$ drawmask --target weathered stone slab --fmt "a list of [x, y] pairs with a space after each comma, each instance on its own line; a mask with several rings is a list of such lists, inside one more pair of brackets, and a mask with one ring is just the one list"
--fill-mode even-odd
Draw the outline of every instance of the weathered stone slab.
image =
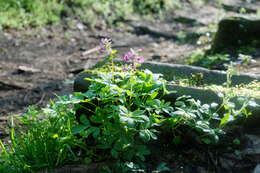
[[[155, 62], [147, 62], [143, 64], [142, 64], [141, 68], [144, 69], [148, 69], [153, 72], [155, 73], [159, 73], [163, 74], [165, 79], [169, 81], [173, 80], [177, 77], [190, 79], [193, 73], [194, 74], [201, 73], [203, 76], [203, 80], [204, 84], [212, 84], [221, 85], [226, 82], [226, 72], [222, 71], [213, 70], [209, 70], [205, 68], [186, 65], [174, 64], [170, 64]], [[247, 84], [255, 80], [260, 82], [260, 75], [243, 74], [239, 74], [237, 75], [233, 75], [231, 79], [232, 80], [232, 84], [230, 85]]]
[[[203, 79], [205, 84], [215, 84], [220, 85], [226, 82], [226, 76], [225, 72], [203, 69], [205, 68], [194, 67], [185, 65], [169, 64], [153, 62], [146, 62], [140, 67], [143, 69], [148, 69], [155, 73], [159, 73], [163, 74], [165, 79], [169, 80], [173, 80], [175, 76], [186, 78], [190, 78], [191, 74], [202, 73], [203, 75]], [[165, 100], [173, 102], [177, 98], [184, 95], [188, 95], [195, 99], [200, 100], [202, 104], [218, 103], [220, 106], [222, 102], [222, 98], [219, 97], [217, 93], [211, 90], [207, 89], [201, 89], [189, 87], [180, 86], [176, 85], [168, 85], [167, 89], [171, 91], [172, 90], [177, 92], [164, 97]], [[246, 128], [258, 128], [260, 121], [260, 107], [256, 107], [248, 106], [247, 109], [253, 114], [243, 123]], [[87, 72], [82, 72], [77, 78], [74, 83], [74, 91], [78, 91], [85, 92], [90, 85], [89, 81], [83, 79], [92, 75]], [[243, 74], [241, 75], [234, 75], [232, 78], [232, 84], [235, 85], [245, 83], [245, 84], [255, 80], [260, 81], [260, 75], [251, 75]], [[241, 103], [239, 101], [238, 96], [231, 99], [235, 104], [237, 108], [241, 107]], [[256, 98], [255, 97], [255, 101], [260, 105], [260, 99]], [[101, 65], [99, 63], [96, 67]]]
[[214, 91], [206, 89], [206, 90], [194, 88], [189, 87], [185, 87], [176, 85], [167, 85], [167, 89], [170, 91], [176, 91], [176, 93], [172, 93], [168, 95], [167, 95], [163, 98], [168, 101], [173, 101], [171, 100], [176, 99], [179, 97], [184, 95], [188, 95], [197, 100], [200, 100], [202, 104], [209, 104], [214, 102], [215, 103], [219, 104], [223, 101], [222, 100]]
[[218, 30], [215, 36], [212, 47], [210, 53], [220, 53], [233, 51], [237, 49], [242, 46], [249, 45], [256, 41], [259, 43], [260, 41], [260, 30], [259, 32], [260, 24], [260, 20], [251, 20], [239, 17], [229, 17], [231, 18], [226, 18], [220, 21], [218, 26]]
[[89, 81], [85, 80], [85, 78], [89, 78], [92, 77], [92, 74], [91, 74], [87, 72], [83, 72], [81, 73], [77, 76], [77, 77], [74, 82], [73, 90], [77, 92], [83, 92], [87, 91], [88, 87], [89, 87], [90, 83]]
[[[196, 74], [201, 73], [203, 76], [203, 80], [204, 84], [210, 84], [221, 85], [226, 82], [226, 72], [222, 71], [214, 70], [209, 70], [205, 68], [193, 66], [177, 64], [162, 63], [158, 62], [147, 61], [141, 65], [141, 69], [148, 69], [154, 73], [159, 73], [163, 74], [165, 80], [171, 81], [179, 78], [183, 78], [190, 79], [192, 76], [192, 74]], [[242, 84], [247, 84], [255, 80], [260, 82], [260, 75], [240, 73], [241, 74], [233, 75], [231, 79], [232, 83], [231, 86]], [[93, 66], [92, 69], [100, 67], [104, 65], [107, 61], [102, 61]], [[114, 63], [120, 64], [124, 63], [121, 61], [117, 61]], [[80, 76], [85, 76], [81, 74], [80, 74]]]
[[[197, 100], [200, 100], [202, 104], [207, 104], [216, 103], [219, 105], [223, 104], [222, 103], [222, 98], [215, 92], [211, 90], [207, 89], [200, 89], [196, 88], [186, 87], [175, 85], [167, 85], [167, 89], [171, 91], [176, 91], [176, 93], [173, 93], [165, 96], [164, 99], [171, 102], [172, 101], [179, 97], [184, 95], [188, 95]], [[242, 121], [238, 120], [237, 124], [238, 123], [242, 123], [241, 125], [246, 129], [244, 130], [249, 130], [257, 128], [260, 128], [259, 123], [260, 125], [260, 106], [256, 107], [254, 107], [249, 105], [245, 108], [252, 113], [247, 119]], [[242, 105], [240, 101], [239, 102], [239, 97], [234, 97], [230, 100], [236, 105], [236, 109], [241, 108]], [[260, 99], [258, 98], [254, 98], [254, 100], [259, 106], [260, 104]]]

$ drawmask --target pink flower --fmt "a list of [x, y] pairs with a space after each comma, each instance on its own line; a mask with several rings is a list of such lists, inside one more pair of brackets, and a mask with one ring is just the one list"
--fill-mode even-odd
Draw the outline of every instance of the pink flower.
[[99, 48], [100, 53], [104, 53], [106, 49], [105, 49], [104, 45], [100, 43], [100, 50]]
[[131, 64], [130, 66], [126, 66], [121, 69], [124, 71], [135, 70], [133, 71], [137, 70], [137, 68], [140, 64], [144, 63], [144, 58], [138, 55], [138, 53], [140, 50], [140, 49], [136, 51], [133, 50], [133, 49], [129, 49], [131, 50], [126, 53], [125, 54], [122, 58], [123, 61], [126, 62], [130, 62]]
[[109, 55], [112, 51], [111, 45], [112, 43], [111, 39], [107, 38], [101, 38], [100, 45], [100, 52], [102, 53], [107, 52]]
[[111, 45], [111, 41], [112, 43], [111, 39], [107, 38], [101, 38], [101, 43], [104, 45]]
[[129, 62], [138, 63], [140, 64], [144, 62], [144, 58], [139, 56], [138, 53], [140, 50], [140, 49], [136, 51], [133, 50], [133, 49], [129, 49], [131, 50], [125, 54], [122, 59], [124, 62]]
[[136, 62], [140, 64], [144, 63], [144, 58], [139, 56], [136, 56], [135, 59]]
[[131, 68], [127, 66], [122, 68], [123, 71], [127, 71], [131, 70]]
[[134, 55], [132, 51], [130, 51], [126, 53], [122, 59], [124, 60], [122, 61], [128, 62], [133, 59]]

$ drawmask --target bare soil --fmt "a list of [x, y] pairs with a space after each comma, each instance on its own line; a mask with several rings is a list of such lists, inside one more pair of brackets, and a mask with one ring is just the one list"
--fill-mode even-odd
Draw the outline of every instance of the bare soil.
[[[148, 60], [171, 63], [183, 63], [184, 58], [190, 55], [194, 50], [208, 46], [210, 39], [206, 33], [212, 33], [217, 29], [211, 26], [215, 26], [223, 17], [232, 16], [241, 16], [255, 18], [257, 14], [253, 13], [238, 14], [240, 13], [228, 10], [224, 10], [222, 6], [218, 6], [214, 4], [189, 7], [171, 11], [168, 15], [161, 18], [156, 18], [132, 19], [124, 23], [114, 27], [102, 26], [92, 29], [73, 19], [68, 19], [57, 25], [38, 28], [29, 28], [22, 30], [0, 30], [0, 138], [6, 137], [5, 129], [1, 127], [6, 127], [6, 123], [9, 115], [18, 115], [24, 112], [29, 105], [35, 104], [40, 107], [46, 105], [50, 99], [55, 99], [55, 94], [60, 95], [67, 94], [72, 92], [73, 81], [78, 73], [83, 70], [89, 68], [98, 62], [104, 60], [103, 56], [96, 52], [83, 55], [83, 53], [96, 47], [100, 37], [105, 36], [110, 37], [113, 41], [114, 47], [119, 50], [119, 57], [130, 48], [142, 49], [142, 55]], [[242, 72], [253, 73], [260, 73], [260, 55], [253, 57], [257, 61], [240, 69]], [[254, 5], [246, 4], [249, 8], [256, 9], [260, 9], [260, 4], [256, 2]], [[236, 1], [234, 2], [230, 0], [225, 3], [237, 6], [240, 4]], [[189, 155], [189, 149], [185, 152]]]

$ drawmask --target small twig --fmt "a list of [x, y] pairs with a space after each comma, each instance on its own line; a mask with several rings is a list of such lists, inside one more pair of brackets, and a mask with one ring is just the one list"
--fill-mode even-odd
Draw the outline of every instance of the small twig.
[[18, 117], [22, 114], [20, 113], [14, 113], [16, 114], [12, 114], [7, 116], [2, 116], [0, 117], [0, 121], [6, 121], [10, 120], [11, 117]]
[[46, 95], [46, 93], [43, 93], [41, 99], [34, 105], [40, 105], [38, 104], [42, 103], [43, 100]]
[[[0, 81], [0, 85], [1, 84], [7, 87], [15, 89], [26, 89], [26, 87], [18, 86], [20, 85], [6, 83], [2, 81]], [[0, 89], [1, 89], [1, 88], [0, 87]]]
[[29, 92], [27, 92], [23, 99], [23, 102], [26, 102], [29, 94]]
[[83, 56], [85, 56], [93, 53], [98, 51], [99, 49], [99, 47], [95, 47], [93, 48], [83, 52], [82, 55]]
[[30, 67], [24, 66], [19, 66], [18, 69], [19, 72], [23, 72], [36, 73], [41, 71], [42, 70]]
[[0, 117], [0, 121], [4, 121], [8, 120], [9, 117], [3, 116], [5, 117]]

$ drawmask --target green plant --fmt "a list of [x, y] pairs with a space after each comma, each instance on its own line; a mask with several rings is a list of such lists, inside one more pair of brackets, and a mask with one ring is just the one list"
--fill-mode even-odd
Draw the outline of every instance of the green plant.
[[149, 14], [158, 13], [167, 9], [174, 7], [170, 0], [156, 0], [158, 1], [144, 0], [140, 1], [132, 0], [127, 1], [121, 0], [87, 0], [89, 1], [83, 0], [32, 0], [0, 0], [0, 26], [15, 28], [20, 28], [30, 26], [40, 26], [59, 22], [62, 18], [67, 17], [76, 17], [81, 20], [88, 23], [92, 26], [101, 20], [103, 20], [108, 23], [112, 24], [118, 21], [123, 20], [133, 13], [140, 14]]
[[192, 65], [193, 65], [205, 67], [211, 69], [223, 69], [225, 64], [230, 62], [230, 56], [225, 54], [218, 54], [210, 55], [206, 55], [204, 51], [200, 50], [195, 52], [185, 61], [189, 64]]
[[39, 26], [50, 23], [55, 23], [59, 21], [59, 14], [61, 13], [63, 6], [55, 0], [47, 1], [36, 0], [32, 1], [28, 0], [9, 0], [11, 1], [0, 0], [0, 25], [2, 26], [20, 28], [24, 26], [30, 25], [35, 26]]
[[129, 72], [99, 73], [95, 75], [94, 79], [87, 79], [91, 81], [90, 89], [85, 93], [77, 93], [81, 98], [82, 103], [74, 106], [85, 109], [85, 113], [80, 115], [80, 125], [76, 126], [74, 130], [74, 134], [80, 134], [83, 138], [87, 139], [87, 145], [90, 146], [94, 144], [88, 144], [88, 140], [93, 137], [95, 142], [94, 153], [101, 153], [98, 151], [103, 151], [108, 150], [112, 157], [116, 159], [121, 159], [125, 161], [141, 160], [144, 161], [144, 156], [150, 153], [144, 143], [157, 138], [155, 127], [160, 125], [160, 119], [163, 118], [161, 114], [166, 113], [172, 109], [169, 104], [154, 98], [161, 94], [165, 93], [165, 81], [157, 74], [153, 74], [149, 71], [142, 72], [138, 71]]
[[[217, 126], [217, 122], [221, 119], [221, 116], [217, 113], [216, 109], [218, 106], [215, 102], [210, 105], [206, 104], [201, 104], [200, 100], [195, 100], [188, 96], [183, 96], [178, 98], [174, 104], [175, 111], [171, 112], [171, 117], [166, 119], [167, 128], [171, 128], [174, 136], [179, 138], [183, 136], [187, 131], [193, 131], [197, 134], [192, 137], [201, 142], [207, 144], [214, 143], [218, 143], [220, 135], [224, 134], [224, 130]], [[182, 139], [178, 139], [178, 141], [180, 140]]]
[[0, 154], [0, 172], [6, 173], [31, 172], [44, 168], [51, 168], [59, 166], [77, 159], [77, 157], [73, 150], [73, 148], [77, 147], [83, 143], [72, 134], [71, 129], [75, 122], [75, 116], [72, 107], [66, 103], [69, 97], [62, 97], [56, 103], [52, 103], [47, 107], [41, 110], [39, 110], [34, 107], [29, 107], [29, 111], [21, 116], [16, 123], [12, 123], [10, 131], [10, 136], [11, 144], [7, 146], [0, 142], [2, 151]]
[[[147, 70], [142, 71], [138, 71], [135, 66], [135, 62], [131, 63], [128, 69], [122, 68], [117, 71], [113, 68], [112, 72], [99, 70], [93, 72], [93, 78], [86, 78], [90, 83], [87, 93], [77, 93], [79, 98], [81, 99], [81, 103], [74, 105], [80, 110], [78, 115], [79, 125], [74, 128], [74, 133], [79, 134], [85, 139], [88, 147], [94, 150], [87, 156], [89, 160], [100, 160], [94, 153], [102, 153], [112, 158], [120, 160], [124, 162], [139, 162], [145, 160], [145, 155], [149, 154], [149, 149], [145, 146], [148, 141], [157, 139], [158, 129], [160, 126], [171, 130], [175, 137], [183, 136], [185, 130], [194, 131], [196, 135], [194, 137], [199, 141], [206, 144], [219, 142], [219, 136], [224, 134], [223, 127], [231, 120], [226, 120], [226, 115], [233, 111], [237, 115], [244, 114], [245, 105], [238, 111], [231, 107], [231, 101], [227, 99], [221, 106], [215, 103], [202, 105], [200, 101], [191, 98], [186, 96], [181, 97], [171, 103], [165, 102], [161, 97], [168, 92], [165, 89], [166, 82], [162, 79], [160, 74], [154, 74]], [[140, 59], [138, 55], [132, 50], [123, 57], [124, 62], [131, 62]], [[228, 87], [232, 74], [230, 69], [227, 78]], [[223, 108], [227, 111], [223, 116], [219, 114], [219, 110]], [[112, 53], [110, 45], [108, 50], [101, 45], [101, 49]], [[112, 60], [114, 55], [109, 54], [109, 59]]]
[[[0, 26], [6, 27], [17, 28], [21, 28], [31, 26], [42, 26], [47, 24], [51, 24], [59, 22], [63, 18], [71, 17], [76, 18], [85, 23], [87, 23], [91, 26], [95, 26], [95, 25], [100, 23], [100, 21], [104, 21], [109, 24], [114, 24], [118, 22], [129, 18], [132, 14], [141, 15], [156, 15], [173, 8], [179, 8], [184, 4], [179, 0], [126, 0], [128, 1], [122, 0], [7, 0], [0, 0]], [[207, 0], [196, 0], [196, 2], [200, 1], [207, 2]]]
[[[239, 97], [240, 106], [239, 107], [234, 104], [231, 99], [236, 96], [236, 92], [235, 94], [234, 90], [228, 90], [228, 91], [223, 94], [224, 93], [219, 93], [219, 95], [222, 99], [222, 104], [219, 108], [219, 109], [223, 108], [225, 110], [222, 118], [219, 125], [221, 126], [225, 125], [229, 122], [234, 120], [238, 118], [238, 117], [242, 118], [247, 117], [252, 114], [246, 109], [248, 105], [249, 106], [256, 107], [258, 106], [254, 100], [252, 98], [248, 97]], [[231, 77], [232, 79], [232, 75], [237, 74], [232, 66], [229, 66], [227, 72], [226, 71], [227, 80], [224, 85], [228, 88], [231, 86], [232, 82]]]
[[[110, 159], [117, 161], [117, 164], [112, 168], [108, 167], [103, 171], [108, 172], [145, 172], [144, 162], [146, 156], [151, 154], [147, 144], [152, 141], [157, 139], [159, 135], [165, 131], [170, 131], [173, 137], [173, 143], [180, 144], [188, 134], [199, 143], [210, 144], [219, 142], [220, 137], [225, 134], [225, 126], [238, 117], [246, 117], [251, 114], [246, 109], [247, 105], [258, 106], [251, 100], [241, 100], [242, 106], [237, 108], [232, 101], [232, 93], [227, 93], [223, 98], [223, 103], [219, 105], [215, 103], [210, 104], [203, 104], [199, 101], [187, 96], [183, 96], [169, 102], [166, 102], [162, 97], [170, 92], [166, 90], [167, 82], [163, 79], [161, 74], [155, 74], [148, 70], [138, 70], [138, 64], [144, 62], [143, 58], [138, 55], [138, 52], [131, 50], [124, 55], [122, 59], [128, 64], [119, 68], [115, 65], [113, 60], [116, 55], [116, 51], [112, 49], [110, 40], [105, 38], [101, 42], [100, 49], [103, 53], [107, 53], [112, 68], [99, 69], [91, 71], [93, 77], [85, 79], [90, 83], [86, 92], [76, 92], [71, 95], [61, 97], [55, 102], [51, 102], [51, 104], [45, 108], [40, 110], [30, 107], [29, 112], [18, 118], [18, 123], [11, 122], [11, 128], [10, 137], [12, 144], [6, 145], [0, 142], [0, 146], [2, 150], [0, 154], [0, 171], [5, 173], [16, 172], [33, 172], [45, 168], [51, 168], [65, 164], [69, 162], [79, 160], [86, 163]], [[231, 83], [231, 78], [234, 72], [230, 67], [227, 73], [227, 79], [226, 86], [229, 87]], [[164, 164], [158, 166], [158, 170], [169, 170]], [[197, 83], [201, 80], [201, 75], [194, 77]]]
[[169, 0], [133, 0], [133, 2], [134, 10], [140, 12], [142, 14], [150, 14], [151, 12], [153, 13], [157, 13], [161, 12], [162, 9], [165, 9], [170, 7], [171, 3]]

